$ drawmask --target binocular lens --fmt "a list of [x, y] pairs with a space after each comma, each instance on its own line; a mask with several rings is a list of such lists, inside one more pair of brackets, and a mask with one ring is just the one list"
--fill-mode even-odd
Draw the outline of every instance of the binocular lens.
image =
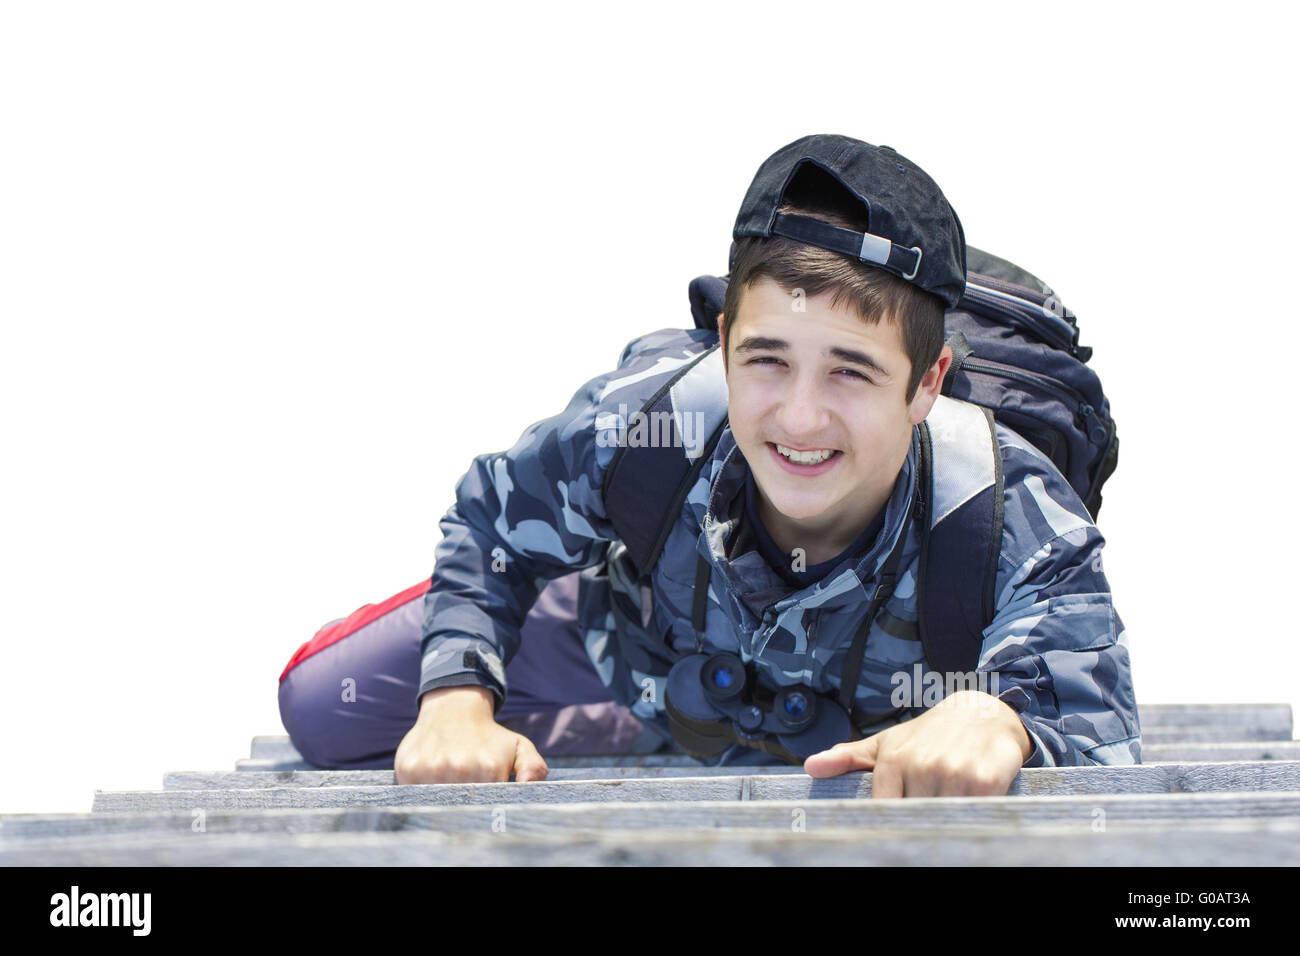
[[792, 731], [801, 732], [815, 722], [818, 709], [814, 698], [806, 687], [784, 689], [779, 692], [775, 701], [775, 715], [781, 723]]
[[727, 700], [738, 697], [744, 690], [747, 682], [743, 662], [735, 655], [728, 653], [721, 653], [712, 656], [705, 662], [701, 671], [701, 680], [706, 694], [718, 700]]

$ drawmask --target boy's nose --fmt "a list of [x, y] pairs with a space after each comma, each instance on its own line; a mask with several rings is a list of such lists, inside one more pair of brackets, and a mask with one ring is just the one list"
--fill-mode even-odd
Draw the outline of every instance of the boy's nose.
[[804, 448], [824, 437], [825, 427], [829, 420], [829, 413], [824, 402], [812, 389], [792, 389], [781, 403], [777, 413], [777, 426], [783, 438]]

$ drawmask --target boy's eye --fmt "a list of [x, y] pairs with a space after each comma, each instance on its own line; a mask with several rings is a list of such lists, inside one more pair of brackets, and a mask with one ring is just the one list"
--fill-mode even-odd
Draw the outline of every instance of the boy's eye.
[[[861, 380], [870, 384], [872, 380], [865, 375], [853, 369], [839, 369], [836, 373], [846, 373], [850, 376]], [[780, 363], [780, 360], [769, 356], [759, 356], [750, 360], [748, 364], [765, 364]]]

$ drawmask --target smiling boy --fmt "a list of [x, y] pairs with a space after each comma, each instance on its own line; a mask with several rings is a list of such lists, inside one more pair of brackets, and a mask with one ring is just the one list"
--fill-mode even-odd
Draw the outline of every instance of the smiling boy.
[[[886, 321], [866, 324], [849, 307], [832, 305], [830, 291], [807, 299], [797, 323], [791, 323], [791, 294], [766, 276], [746, 289], [729, 336], [738, 341], [733, 355], [727, 351], [728, 332], [721, 317], [718, 328], [728, 363], [729, 423], [737, 445], [750, 465], [760, 535], [766, 534], [781, 554], [805, 554], [812, 578], [827, 570], [838, 555], [849, 553], [857, 532], [876, 530], [910, 448], [913, 428], [927, 417], [952, 358], [945, 345], [938, 360], [913, 387], [910, 365], [896, 324]], [[875, 770], [873, 796], [1003, 794], [1034, 747], [1013, 709], [985, 693], [963, 690], [923, 715], [857, 744], [845, 743], [806, 759], [805, 771], [818, 778], [853, 770]]]
[[[814, 777], [873, 769], [873, 797], [1004, 793], [1021, 766], [1138, 762], [1140, 743], [1125, 636], [1099, 562], [1103, 541], [1073, 489], [1040, 452], [974, 407], [940, 396], [953, 353], [943, 343], [943, 315], [964, 289], [966, 247], [960, 222], [932, 179], [897, 152], [844, 137], [821, 135], [792, 142], [763, 163], [742, 204], [714, 352], [704, 330], [662, 330], [629, 343], [617, 370], [586, 383], [562, 414], [534, 424], [509, 452], [480, 456], [457, 488], [425, 605], [419, 717], [395, 754], [398, 783], [543, 778], [547, 767], [529, 740], [492, 720], [506, 694], [504, 664], [516, 652], [522, 619], [545, 582], [583, 568], [579, 621], [589, 656], [614, 698], [689, 751], [724, 764], [799, 759]], [[991, 497], [983, 459], [994, 442], [1004, 483], [1002, 540], [969, 542], [970, 549], [997, 558], [992, 610], [974, 659], [997, 693], [958, 688], [930, 707], [890, 700], [900, 675], [937, 663], [938, 653], [919, 637], [918, 578], [932, 436], [934, 507], [946, 514]], [[639, 571], [605, 500], [620, 451], [603, 440], [615, 410], [669, 392], [676, 414], [717, 401], [725, 388], [726, 425], [696, 468], [654, 567]]]

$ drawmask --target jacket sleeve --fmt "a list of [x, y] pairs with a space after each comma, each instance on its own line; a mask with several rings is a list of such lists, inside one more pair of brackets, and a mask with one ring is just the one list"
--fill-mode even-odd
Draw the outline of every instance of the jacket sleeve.
[[529, 426], [509, 451], [479, 455], [456, 486], [455, 501], [439, 523], [444, 536], [435, 550], [435, 569], [424, 605], [421, 678], [417, 699], [430, 689], [474, 683], [494, 691], [494, 712], [502, 705], [506, 691], [505, 665], [518, 650], [521, 624], [548, 580], [600, 562], [614, 531], [605, 514], [601, 493], [604, 469], [615, 450], [597, 444], [596, 419], [600, 396], [610, 377], [607, 373], [588, 382], [578, 390], [562, 413]]
[[997, 581], [995, 618], [985, 631], [979, 669], [996, 677], [997, 696], [1017, 712], [1034, 747], [1023, 767], [1140, 764], [1140, 733], [1125, 630], [1112, 602], [1101, 559], [1104, 540], [1071, 487], [1042, 456], [1022, 448], [1003, 449], [1006, 474], [1003, 549]]
[[435, 568], [424, 606], [418, 698], [433, 688], [475, 684], [493, 691], [495, 714], [507, 694], [505, 666], [519, 649], [521, 625], [547, 581], [599, 563], [617, 534], [605, 508], [602, 493], [603, 479], [619, 445], [620, 417], [629, 405], [638, 410], [635, 398], [644, 381], [687, 362], [694, 353], [682, 346], [701, 337], [696, 333], [665, 329], [636, 338], [625, 347], [617, 368], [583, 384], [561, 414], [532, 424], [509, 451], [478, 456], [456, 487], [455, 502], [439, 523], [444, 536], [435, 550]]

